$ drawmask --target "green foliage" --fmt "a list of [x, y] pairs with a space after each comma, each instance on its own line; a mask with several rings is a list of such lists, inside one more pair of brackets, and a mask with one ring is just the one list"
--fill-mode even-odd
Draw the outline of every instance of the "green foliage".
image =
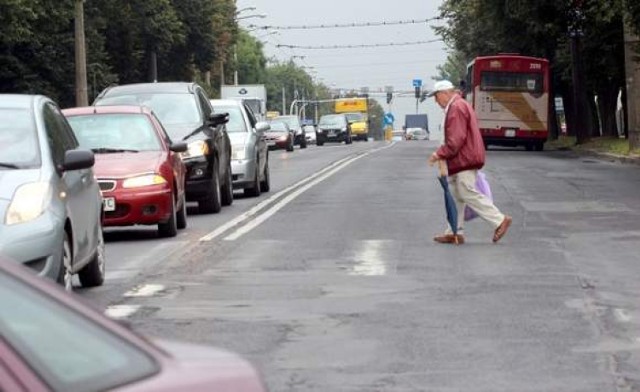
[[282, 111], [282, 92], [284, 87], [287, 107], [285, 109], [288, 113], [291, 104], [294, 99], [311, 99], [316, 96], [316, 91], [314, 83], [310, 75], [302, 68], [298, 66], [292, 61], [285, 63], [277, 63], [267, 68], [266, 73], [265, 83], [267, 91], [267, 100], [268, 110], [273, 111]]
[[262, 43], [253, 37], [246, 31], [240, 29], [237, 42], [237, 62], [236, 66], [238, 71], [239, 84], [260, 84], [266, 78], [266, 65], [267, 61], [264, 54]]

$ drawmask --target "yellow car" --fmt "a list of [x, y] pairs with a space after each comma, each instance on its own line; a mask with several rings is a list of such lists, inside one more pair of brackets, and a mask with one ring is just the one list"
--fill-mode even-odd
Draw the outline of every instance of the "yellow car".
[[349, 113], [345, 113], [346, 116], [351, 128], [352, 139], [359, 140], [368, 141], [368, 124], [367, 117], [365, 113], [357, 112], [353, 112]]

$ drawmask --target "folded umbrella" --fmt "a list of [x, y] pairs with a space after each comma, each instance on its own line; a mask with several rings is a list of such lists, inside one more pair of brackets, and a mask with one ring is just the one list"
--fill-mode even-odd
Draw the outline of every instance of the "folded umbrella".
[[451, 228], [455, 238], [455, 243], [458, 244], [458, 239], [457, 235], [458, 227], [458, 213], [455, 201], [449, 189], [447, 173], [448, 173], [446, 163], [443, 159], [438, 161], [440, 175], [439, 175], [438, 179], [443, 189], [444, 193], [444, 197], [447, 220]]

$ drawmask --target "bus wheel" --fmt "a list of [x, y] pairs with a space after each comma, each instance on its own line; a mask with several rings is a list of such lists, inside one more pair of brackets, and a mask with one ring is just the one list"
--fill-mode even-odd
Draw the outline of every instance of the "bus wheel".
[[543, 151], [544, 147], [544, 143], [536, 143], [535, 148], [536, 151]]
[[527, 151], [533, 151], [534, 147], [535, 146], [531, 143], [529, 143], [525, 145], [526, 152]]

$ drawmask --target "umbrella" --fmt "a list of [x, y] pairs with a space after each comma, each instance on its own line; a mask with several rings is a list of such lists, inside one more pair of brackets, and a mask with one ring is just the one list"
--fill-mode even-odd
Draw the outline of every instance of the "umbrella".
[[445, 207], [447, 216], [447, 220], [450, 226], [455, 237], [455, 243], [458, 244], [458, 239], [457, 235], [458, 227], [458, 212], [456, 206], [455, 201], [450, 191], [448, 183], [447, 174], [447, 168], [445, 160], [438, 160], [440, 176], [438, 178], [444, 192]]

